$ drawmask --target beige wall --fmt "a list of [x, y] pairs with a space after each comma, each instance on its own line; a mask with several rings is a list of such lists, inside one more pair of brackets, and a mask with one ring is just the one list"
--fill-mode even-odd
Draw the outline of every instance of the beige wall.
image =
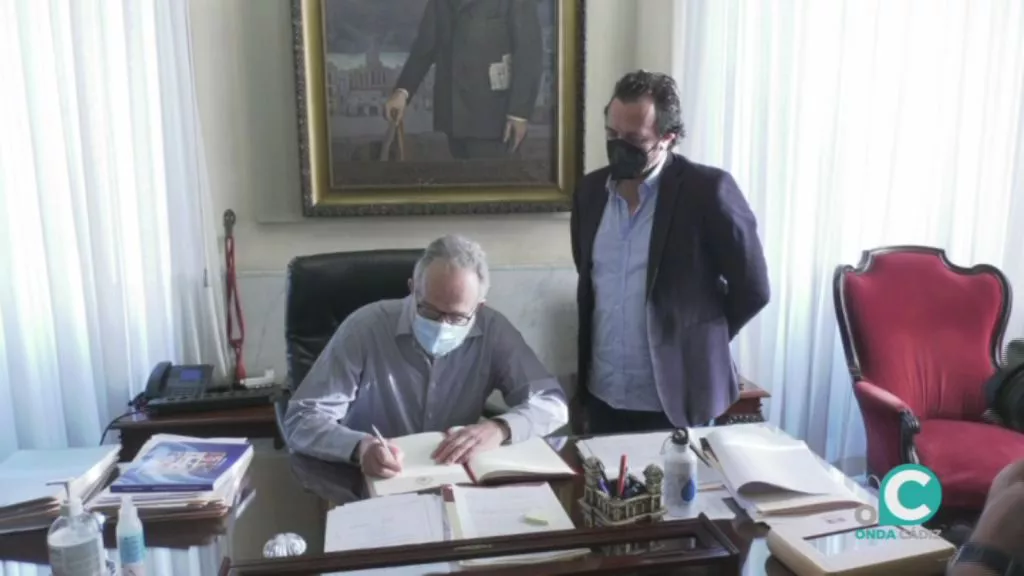
[[[299, 173], [290, 7], [290, 0], [191, 0], [190, 8], [198, 96], [210, 181], [218, 223], [222, 212], [229, 207], [237, 213], [238, 268], [247, 271], [280, 271], [294, 255], [331, 251], [423, 246], [431, 239], [449, 231], [463, 233], [481, 241], [496, 266], [541, 265], [570, 265], [567, 214], [527, 216], [303, 219], [300, 212]], [[635, 67], [668, 70], [667, 46], [672, 27], [670, 15], [677, 0], [588, 0], [587, 5], [587, 32], [585, 168], [589, 171], [604, 164], [602, 109], [616, 77]], [[645, 33], [634, 33], [640, 23]]]

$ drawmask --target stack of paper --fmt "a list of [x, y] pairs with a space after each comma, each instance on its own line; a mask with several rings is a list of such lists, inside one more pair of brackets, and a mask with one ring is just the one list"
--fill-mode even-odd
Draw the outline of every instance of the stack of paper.
[[831, 474], [805, 443], [766, 426], [726, 427], [716, 428], [705, 436], [711, 452], [708, 456], [719, 466], [727, 486], [737, 502], [754, 519], [776, 514], [812, 514], [841, 509], [854, 508], [865, 503], [838, 479]]
[[245, 438], [228, 438], [206, 439], [172, 435], [158, 434], [145, 443], [134, 460], [122, 468], [120, 477], [86, 504], [88, 509], [100, 511], [111, 516], [116, 515], [123, 497], [132, 498], [141, 518], [149, 520], [166, 520], [182, 518], [215, 518], [225, 515], [236, 502], [253, 455], [252, 447]]
[[116, 465], [120, 446], [95, 447], [54, 450], [23, 450], [15, 452], [0, 463], [0, 534], [47, 528], [59, 514], [60, 505], [68, 496], [63, 486], [47, 485], [52, 482], [69, 481], [68, 488], [72, 495], [85, 500], [92, 496], [111, 476]]

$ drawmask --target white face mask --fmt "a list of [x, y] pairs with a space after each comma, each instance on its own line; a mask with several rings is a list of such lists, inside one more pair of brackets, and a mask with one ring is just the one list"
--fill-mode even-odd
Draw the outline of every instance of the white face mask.
[[420, 346], [429, 354], [435, 357], [445, 356], [460, 346], [468, 335], [475, 321], [475, 318], [464, 326], [455, 326], [425, 318], [417, 313], [413, 321], [413, 333]]

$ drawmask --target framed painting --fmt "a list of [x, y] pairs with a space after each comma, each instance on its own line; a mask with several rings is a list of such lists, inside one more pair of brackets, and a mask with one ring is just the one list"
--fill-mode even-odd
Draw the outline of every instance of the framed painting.
[[583, 170], [584, 0], [292, 0], [303, 204], [306, 216], [332, 216], [548, 212], [568, 210], [573, 189]]

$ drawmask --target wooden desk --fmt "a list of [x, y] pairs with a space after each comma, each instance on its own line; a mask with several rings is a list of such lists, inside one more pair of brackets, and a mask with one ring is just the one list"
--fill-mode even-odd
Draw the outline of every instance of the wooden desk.
[[133, 414], [114, 423], [110, 429], [119, 431], [122, 447], [120, 455], [122, 461], [129, 461], [136, 455], [141, 447], [152, 435], [160, 433], [204, 437], [225, 437], [274, 438], [276, 448], [284, 445], [278, 432], [273, 405], [262, 406], [160, 417], [151, 417], [143, 413]]
[[[289, 532], [300, 535], [309, 546], [302, 559], [323, 555], [325, 506], [322, 513], [316, 497], [337, 502], [346, 502], [346, 479], [361, 486], [360, 479], [352, 466], [327, 462], [281, 452], [262, 452], [258, 451], [250, 467], [253, 496], [248, 506], [241, 506], [221, 521], [181, 521], [162, 523], [144, 522], [148, 555], [161, 573], [215, 575], [226, 558], [235, 563], [261, 559], [263, 545], [276, 534]], [[740, 551], [743, 576], [792, 574], [769, 557], [764, 540], [765, 529], [754, 524], [741, 513], [733, 519], [716, 523]], [[27, 573], [43, 573], [46, 569], [45, 529], [27, 533], [0, 535], [0, 563], [8, 572], [22, 569]], [[552, 483], [561, 501], [568, 507], [582, 488], [569, 479]], [[568, 462], [578, 466], [579, 460], [573, 439], [562, 437], [550, 441], [561, 442], [560, 452]], [[107, 526], [107, 549], [113, 549], [113, 526]], [[578, 511], [573, 516], [579, 520]]]
[[[326, 462], [293, 453], [290, 457], [291, 468], [302, 485], [326, 501], [341, 504], [352, 500], [356, 493], [363, 492], [361, 478], [352, 466]], [[735, 506], [736, 517], [731, 520], [716, 521], [716, 525], [731, 541], [740, 552], [741, 574], [745, 576], [769, 575], [774, 576], [792, 576], [792, 572], [770, 557], [765, 540], [768, 528], [754, 523]], [[580, 510], [576, 503], [583, 493], [583, 479], [581, 474], [574, 479], [553, 481], [551, 486], [578, 528], [584, 525]], [[559, 454], [575, 469], [580, 470], [580, 459], [575, 444], [576, 438], [561, 437], [548, 439], [554, 445], [559, 446]], [[529, 574], [566, 574], [575, 572], [576, 561], [560, 563], [558, 570], [550, 572], [535, 570]], [[856, 494], [865, 491], [836, 469], [829, 467], [832, 473], [842, 478]], [[323, 551], [310, 549], [301, 559], [312, 559]], [[524, 574], [523, 569], [509, 568], [499, 572], [503, 574]], [[684, 572], [688, 574], [717, 574], [697, 568]], [[585, 566], [585, 561], [579, 560], [579, 570]]]

